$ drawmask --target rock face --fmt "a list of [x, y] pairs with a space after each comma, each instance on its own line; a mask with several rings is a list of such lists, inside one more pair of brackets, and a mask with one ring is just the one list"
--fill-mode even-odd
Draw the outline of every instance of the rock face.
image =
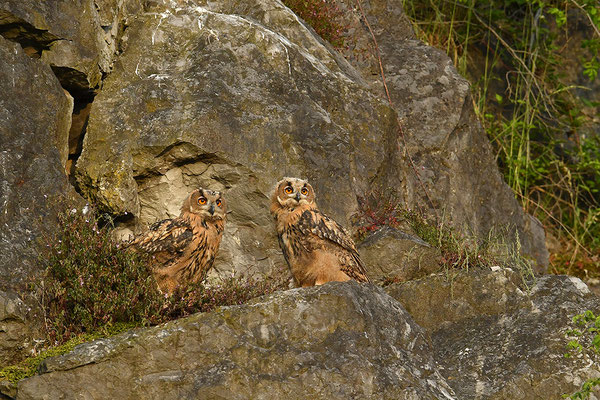
[[122, 217], [124, 232], [138, 231], [158, 220], [177, 215], [182, 201], [195, 187], [204, 186], [225, 191], [231, 210], [215, 273], [246, 272], [268, 274], [286, 267], [278, 248], [268, 207], [268, 197], [273, 184], [286, 175], [308, 178], [316, 189], [319, 206], [348, 228], [351, 216], [359, 211], [357, 198], [364, 197], [376, 187], [398, 189], [408, 209], [424, 204], [424, 194], [405, 155], [410, 152], [433, 202], [430, 209], [450, 216], [455, 227], [484, 237], [493, 226], [506, 225], [517, 228], [527, 254], [536, 257], [543, 270], [544, 234], [534, 230], [498, 173], [485, 136], [471, 108], [467, 82], [458, 75], [445, 55], [414, 40], [401, 40], [412, 35], [410, 26], [385, 14], [390, 8], [401, 14], [401, 2], [373, 4], [381, 29], [382, 48], [391, 55], [387, 58], [397, 112], [405, 123], [407, 143], [399, 141], [397, 117], [381, 97], [369, 63], [357, 63], [358, 71], [320, 39], [277, 0], [264, 1], [194, 2], [148, 2], [144, 11], [129, 26], [123, 38], [123, 52], [94, 102], [81, 155], [75, 170], [80, 191], [105, 210]]
[[0, 38], [0, 143], [0, 225], [0, 290], [16, 289], [37, 270], [37, 241], [42, 233], [53, 230], [52, 217], [57, 199], [68, 192], [68, 185], [56, 143], [66, 147], [71, 118], [72, 103], [64, 92], [49, 66], [27, 56], [19, 45]]
[[388, 295], [375, 285], [352, 282], [330, 283], [319, 287], [295, 289], [260, 298], [246, 305], [222, 308], [212, 313], [199, 314], [157, 327], [136, 330], [111, 338], [80, 345], [72, 353], [46, 360], [41, 369], [43, 374], [19, 382], [17, 399], [48, 399], [72, 397], [132, 399], [136, 398], [327, 399], [368, 398], [385, 399], [554, 399], [577, 390], [586, 379], [600, 376], [596, 356], [564, 358], [568, 340], [565, 336], [571, 318], [587, 309], [599, 310], [600, 302], [579, 279], [562, 276], [544, 276], [527, 291], [518, 274], [510, 270], [460, 272], [449, 278], [440, 275], [387, 287]]
[[391, 280], [399, 282], [417, 279], [438, 271], [440, 269], [441, 251], [431, 246], [413, 234], [409, 234], [397, 229], [384, 227], [367, 237], [358, 247], [362, 259], [369, 260], [369, 278], [376, 282]]
[[579, 357], [564, 358], [568, 342], [565, 335], [572, 317], [586, 310], [600, 310], [600, 299], [591, 293], [585, 284], [577, 278], [562, 276], [543, 276], [528, 290], [524, 287], [520, 275], [509, 270], [495, 272], [483, 271], [461, 272], [448, 279], [442, 276], [435, 276], [402, 284], [389, 286], [386, 291], [401, 302], [420, 326], [426, 329], [431, 338], [434, 355], [442, 374], [460, 399], [559, 399], [563, 394], [575, 392], [586, 379], [600, 376], [597, 360]]
[[0, 366], [10, 365], [15, 362], [21, 359], [26, 352], [32, 348], [31, 338], [32, 336], [32, 330], [27, 319], [28, 307], [15, 295], [0, 291]]
[[137, 1], [109, 0], [61, 0], [48, 2], [13, 0], [4, 0], [0, 6], [0, 34], [10, 40], [20, 43], [28, 54], [39, 57], [51, 66], [65, 88], [76, 97], [90, 95], [92, 91], [100, 86], [102, 75], [109, 72], [118, 44], [118, 35], [123, 28], [124, 16], [133, 13], [139, 6]]
[[351, 282], [331, 284], [307, 289], [296, 289], [261, 298], [248, 305], [223, 308], [213, 313], [201, 314], [146, 330], [140, 330], [79, 346], [71, 354], [48, 360], [44, 367], [47, 373], [22, 381], [19, 385], [17, 399], [51, 399], [69, 397], [96, 399], [116, 398], [123, 399], [149, 398], [174, 399], [186, 398], [269, 399], [307, 399], [389, 398], [404, 399], [453, 399], [452, 391], [438, 373], [431, 357], [431, 349], [423, 333], [399, 303], [374, 286]]
[[[373, 180], [386, 178], [389, 132], [395, 131], [396, 121], [392, 111], [357, 79], [344, 71], [353, 69], [346, 62], [333, 54], [280, 2], [262, 2], [236, 2], [177, 8], [157, 6], [138, 16], [126, 31], [125, 50], [94, 103], [76, 174], [81, 191], [106, 210], [118, 215], [133, 214], [139, 226], [178, 214], [183, 199], [198, 185], [224, 191], [231, 209], [216, 268], [228, 272], [251, 267], [256, 272], [269, 273], [284, 266], [268, 210], [268, 198], [273, 185], [284, 175], [306, 177], [314, 184], [319, 204], [338, 221], [345, 222], [357, 208], [357, 196], [365, 192]], [[256, 20], [277, 21], [281, 29], [274, 31]], [[279, 32], [296, 31], [288, 38]], [[240, 15], [246, 9], [252, 9], [252, 15]]]
[[[525, 253], [535, 259], [537, 272], [544, 272], [548, 264], [548, 253], [545, 246], [543, 229], [537, 220], [524, 213], [500, 175], [486, 135], [474, 112], [468, 82], [458, 73], [445, 53], [416, 40], [405, 15], [393, 15], [403, 8], [401, 0], [375, 0], [364, 4], [364, 11], [373, 28], [380, 52], [390, 96], [402, 125], [402, 133], [396, 132], [394, 144], [399, 148], [394, 163], [394, 179], [387, 185], [396, 189], [410, 208], [421, 207], [440, 220], [444, 219], [461, 232], [484, 238], [492, 229], [507, 228], [512, 232], [517, 232]], [[358, 44], [358, 49], [351, 48], [349, 56], [377, 93], [384, 93], [377, 58], [365, 48], [373, 40], [362, 22], [362, 29], [357, 27], [352, 39]], [[360, 59], [352, 58], [355, 53], [371, 55]]]

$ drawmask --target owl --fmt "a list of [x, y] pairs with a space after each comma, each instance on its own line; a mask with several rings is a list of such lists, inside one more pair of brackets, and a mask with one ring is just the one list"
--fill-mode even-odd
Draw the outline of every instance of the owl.
[[200, 188], [192, 192], [183, 203], [179, 217], [172, 219], [167, 219], [157, 222], [150, 227], [148, 231], [135, 238], [129, 245], [134, 250], [146, 252], [151, 256], [151, 266], [160, 290], [164, 293], [172, 293], [180, 284], [199, 282], [203, 280], [212, 266], [220, 244], [226, 220], [226, 204], [220, 192]]
[[320, 285], [330, 281], [345, 281], [353, 279], [360, 282], [369, 282], [365, 269], [353, 241], [347, 231], [336, 222], [319, 211], [315, 202], [315, 193], [311, 185], [305, 180], [294, 178], [285, 178], [278, 183], [272, 196], [270, 210], [275, 220], [279, 243], [297, 286], [307, 286]]

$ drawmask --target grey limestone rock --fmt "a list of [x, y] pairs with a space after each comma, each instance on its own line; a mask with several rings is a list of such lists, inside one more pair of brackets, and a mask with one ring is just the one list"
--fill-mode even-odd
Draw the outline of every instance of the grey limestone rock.
[[212, 313], [199, 314], [150, 329], [133, 331], [111, 338], [80, 345], [70, 354], [46, 360], [45, 373], [19, 382], [17, 399], [53, 399], [66, 397], [135, 399], [139, 398], [170, 399], [190, 398], [207, 399], [221, 398], [234, 399], [340, 399], [363, 398], [396, 399], [454, 399], [453, 393], [436, 369], [426, 337], [398, 302], [373, 285], [348, 282], [331, 284], [305, 289], [295, 289], [260, 298], [247, 305], [222, 308]]
[[51, 223], [57, 200], [68, 192], [68, 184], [57, 145], [66, 146], [71, 119], [72, 103], [66, 95], [48, 65], [27, 56], [19, 45], [0, 38], [0, 124], [0, 275], [0, 290], [15, 289], [22, 284], [38, 270], [37, 257], [38, 240], [43, 232], [52, 232], [55, 222]]
[[[363, 3], [363, 8], [375, 34], [391, 99], [402, 125], [402, 132], [396, 132], [394, 144], [399, 148], [393, 160], [395, 180], [388, 182], [388, 186], [396, 188], [409, 208], [421, 208], [440, 221], [444, 220], [458, 230], [470, 236], [484, 238], [493, 230], [503, 229], [509, 232], [508, 240], [514, 242], [518, 237], [524, 254], [532, 258], [537, 272], [546, 272], [548, 263], [548, 253], [545, 246], [543, 228], [535, 219], [524, 212], [500, 174], [485, 133], [475, 114], [467, 80], [459, 74], [446, 54], [415, 39], [409, 22], [402, 13], [402, 0], [376, 0]], [[385, 97], [379, 69], [379, 62], [374, 52], [367, 49], [372, 40], [363, 20], [351, 39], [361, 47], [350, 49], [347, 55], [370, 83], [375, 92]], [[354, 54], [367, 54], [360, 58]]]
[[417, 236], [399, 229], [383, 227], [367, 237], [358, 247], [362, 259], [369, 267], [369, 279], [378, 282], [389, 280], [393, 280], [397, 282], [413, 280], [436, 272], [440, 269], [441, 251], [425, 242]]
[[[201, 186], [225, 191], [231, 210], [215, 268], [220, 273], [247, 270], [268, 274], [285, 267], [277, 242], [268, 206], [270, 192], [275, 182], [287, 175], [308, 178], [316, 189], [318, 204], [344, 226], [357, 208], [357, 197], [367, 190], [371, 181], [385, 176], [387, 168], [388, 138], [396, 123], [393, 111], [364, 85], [345, 72], [352, 69], [348, 63], [336, 57], [286, 8], [276, 1], [267, 15], [262, 10], [263, 2], [226, 2], [219, 4], [173, 7], [160, 3], [139, 16], [126, 31], [124, 51], [93, 105], [81, 157], [77, 164], [76, 173], [80, 190], [102, 208], [117, 215], [135, 215], [134, 230], [161, 219], [177, 215], [183, 199], [196, 187]], [[282, 24], [275, 30], [268, 27], [276, 21]], [[297, 32], [289, 38], [281, 32]], [[250, 8], [251, 16], [241, 14]], [[264, 26], [258, 17], [270, 23]]]
[[597, 314], [600, 309], [600, 301], [580, 279], [572, 277], [547, 275], [540, 278], [527, 289], [519, 274], [508, 269], [493, 271], [462, 271], [389, 286], [386, 291], [403, 304], [416, 321], [431, 337], [434, 353], [442, 374], [460, 399], [558, 399], [579, 389], [584, 380], [600, 376], [597, 359], [576, 355], [567, 359], [564, 354], [568, 352], [566, 332], [573, 326], [570, 318], [589, 309]]

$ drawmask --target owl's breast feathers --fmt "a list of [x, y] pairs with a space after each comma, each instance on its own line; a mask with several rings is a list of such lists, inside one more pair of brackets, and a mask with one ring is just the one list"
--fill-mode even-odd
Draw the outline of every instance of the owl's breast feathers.
[[290, 212], [276, 215], [279, 240], [285, 258], [289, 265], [295, 263], [294, 259], [315, 251], [324, 250], [333, 253], [339, 261], [339, 269], [349, 277], [360, 282], [369, 282], [364, 265], [348, 232], [340, 225], [332, 219], [323, 214], [317, 208], [311, 207], [303, 209], [299, 208]]
[[219, 246], [224, 228], [224, 220], [206, 221], [196, 215], [189, 213], [183, 213], [180, 217], [173, 219], [168, 219], [157, 222], [151, 226], [146, 234], [135, 239], [129, 246], [143, 250], [152, 256], [154, 269], [195, 282], [202, 279], [213, 263]]

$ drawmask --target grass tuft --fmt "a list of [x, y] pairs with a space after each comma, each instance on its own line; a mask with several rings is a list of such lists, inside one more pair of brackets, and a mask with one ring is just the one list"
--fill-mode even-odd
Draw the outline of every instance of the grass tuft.
[[549, 233], [562, 245], [554, 250], [552, 269], [558, 272], [581, 273], [563, 264], [586, 264], [586, 276], [600, 276], [600, 267], [587, 262], [600, 254], [600, 140], [588, 131], [596, 116], [589, 112], [600, 105], [580, 98], [574, 90], [580, 89], [565, 81], [564, 71], [567, 60], [561, 58], [561, 52], [573, 38], [573, 28], [582, 20], [591, 33], [586, 40], [581, 41], [579, 68], [590, 81], [596, 79], [600, 66], [600, 3], [596, 0], [477, 0], [417, 0], [403, 3], [406, 12], [412, 20], [418, 36], [429, 44], [445, 50], [452, 59], [459, 72], [471, 82], [475, 108], [497, 152], [497, 160], [504, 177], [525, 209], [539, 218]]

